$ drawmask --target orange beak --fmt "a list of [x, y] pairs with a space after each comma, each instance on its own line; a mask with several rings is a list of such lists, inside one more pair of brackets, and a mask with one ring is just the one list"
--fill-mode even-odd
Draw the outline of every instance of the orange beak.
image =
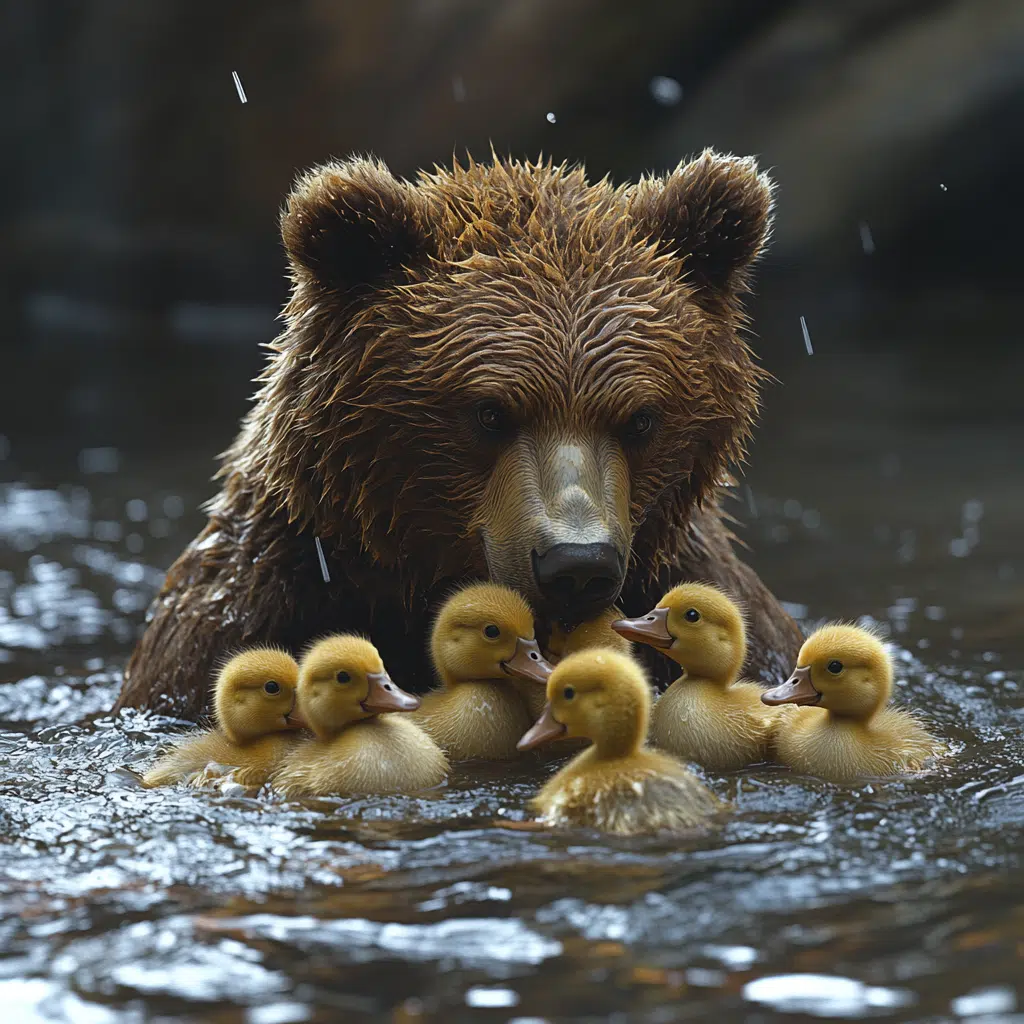
[[367, 696], [361, 703], [362, 709], [370, 714], [392, 712], [408, 712], [418, 709], [421, 703], [419, 698], [400, 689], [391, 679], [386, 671], [367, 674], [368, 688]]
[[548, 678], [553, 670], [553, 666], [544, 658], [535, 640], [526, 640], [519, 636], [512, 656], [509, 660], [502, 663], [502, 667], [505, 672], [516, 677], [546, 685]]
[[619, 619], [610, 624], [612, 629], [627, 639], [663, 650], [671, 647], [675, 639], [669, 631], [667, 624], [669, 608], [657, 607], [645, 616], [632, 619]]
[[822, 694], [815, 689], [811, 680], [811, 667], [796, 667], [790, 678], [784, 683], [779, 686], [762, 693], [761, 700], [765, 705], [774, 706], [785, 704], [806, 705], [815, 705], [821, 700]]
[[566, 726], [556, 720], [553, 715], [552, 705], [548, 701], [540, 718], [522, 738], [517, 742], [517, 749], [523, 751], [532, 749], [544, 743], [563, 737], [567, 732]]

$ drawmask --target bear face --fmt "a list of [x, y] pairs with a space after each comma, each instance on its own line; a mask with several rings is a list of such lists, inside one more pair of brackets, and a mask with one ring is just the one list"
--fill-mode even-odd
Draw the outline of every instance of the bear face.
[[484, 576], [517, 589], [543, 614], [573, 624], [615, 602], [633, 558], [651, 575], [677, 550], [671, 536], [741, 455], [757, 409], [760, 372], [738, 333], [749, 268], [762, 249], [770, 223], [771, 186], [752, 161], [707, 154], [673, 172], [625, 187], [588, 183], [581, 169], [496, 160], [400, 181], [374, 160], [324, 165], [299, 180], [281, 220], [294, 288], [263, 388], [228, 461], [265, 489], [265, 500], [299, 526], [356, 546], [402, 576], [408, 594], [447, 577]]

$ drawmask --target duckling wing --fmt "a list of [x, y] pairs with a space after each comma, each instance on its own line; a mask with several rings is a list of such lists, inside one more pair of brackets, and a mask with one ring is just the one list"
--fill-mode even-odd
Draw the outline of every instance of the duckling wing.
[[143, 785], [150, 788], [173, 784], [203, 770], [212, 762], [233, 765], [237, 763], [238, 748], [217, 731], [211, 730], [196, 734], [191, 734], [178, 740], [163, 753], [143, 777]]
[[887, 707], [877, 714], [872, 723], [872, 734], [878, 746], [885, 750], [892, 765], [892, 771], [919, 771], [927, 760], [942, 753], [945, 746], [929, 733], [922, 723], [917, 720], [911, 712], [897, 707]]

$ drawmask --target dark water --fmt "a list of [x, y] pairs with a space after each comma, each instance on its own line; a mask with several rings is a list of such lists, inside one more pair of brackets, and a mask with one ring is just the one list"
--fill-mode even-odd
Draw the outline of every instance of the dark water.
[[748, 480], [734, 507], [756, 567], [805, 620], [866, 615], [888, 625], [898, 650], [900, 700], [918, 707], [955, 750], [955, 757], [921, 777], [841, 788], [767, 768], [707, 779], [737, 810], [722, 834], [696, 841], [624, 840], [512, 830], [538, 780], [527, 772], [495, 768], [460, 771], [446, 788], [425, 797], [301, 804], [133, 788], [118, 767], [144, 768], [172, 722], [135, 714], [108, 718], [125, 658], [161, 571], [198, 528], [214, 453], [228, 442], [256, 362], [211, 348], [86, 351], [66, 342], [10, 362], [4, 388], [4, 491], [0, 525], [0, 1004], [8, 1018], [83, 1021], [203, 1018], [264, 1024], [311, 1020], [460, 1021], [676, 1021], [714, 1013], [718, 1019], [764, 1021], [792, 1015], [1008, 1021], [1024, 993], [1024, 537], [1020, 529], [1024, 416], [1016, 393], [1024, 362], [878, 344], [873, 354], [835, 352], [820, 330], [809, 358], [794, 325], [795, 358], [780, 361]]

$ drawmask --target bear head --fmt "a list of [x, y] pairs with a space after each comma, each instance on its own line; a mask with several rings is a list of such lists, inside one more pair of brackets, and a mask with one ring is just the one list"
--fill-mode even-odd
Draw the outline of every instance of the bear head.
[[678, 549], [693, 505], [712, 498], [730, 463], [741, 458], [757, 409], [762, 373], [742, 338], [741, 296], [769, 231], [773, 186], [752, 160], [707, 153], [667, 174], [617, 188], [605, 180], [591, 185], [581, 168], [495, 159], [400, 180], [372, 158], [326, 164], [299, 179], [282, 216], [282, 233], [294, 283], [285, 324], [236, 452], [269, 501], [301, 528], [349, 544], [400, 575], [408, 595], [450, 578], [481, 574], [518, 590], [549, 618], [575, 623], [616, 601], [628, 572], [655, 575]]

